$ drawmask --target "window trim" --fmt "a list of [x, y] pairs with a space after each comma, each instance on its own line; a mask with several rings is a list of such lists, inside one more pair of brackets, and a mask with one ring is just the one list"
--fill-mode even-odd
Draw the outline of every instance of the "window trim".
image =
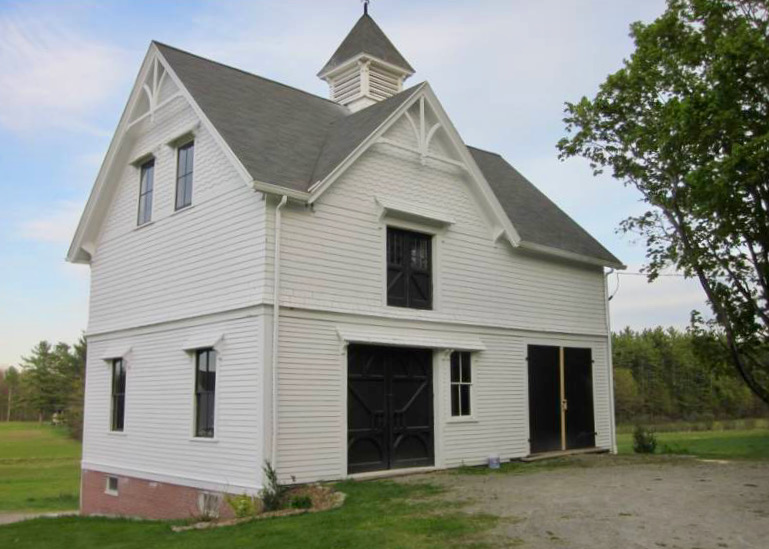
[[[421, 225], [404, 222], [396, 222], [388, 219], [383, 225], [384, 241], [383, 245], [384, 251], [383, 261], [384, 265], [384, 292], [383, 301], [385, 306], [392, 310], [419, 312], [437, 311], [437, 307], [439, 290], [437, 272], [439, 267], [438, 242], [439, 233], [434, 230]], [[391, 230], [417, 234], [428, 238], [430, 249], [429, 255], [430, 267], [430, 302], [429, 307], [414, 307], [409, 304], [403, 305], [391, 305], [389, 298], [389, 273], [390, 264], [388, 255], [389, 251], [389, 235]]]
[[[448, 378], [448, 417], [450, 422], [476, 422], [476, 416], [475, 411], [477, 406], [475, 395], [476, 374], [473, 362], [473, 353], [469, 351], [453, 351], [449, 359]], [[456, 415], [453, 412], [453, 395], [455, 386], [461, 387], [468, 386], [469, 414], [462, 414], [460, 409], [460, 414]], [[452, 376], [452, 369], [455, 356], [459, 362], [460, 373], [459, 381], [453, 381]], [[465, 366], [469, 367], [470, 375], [470, 381], [462, 381], [462, 370]], [[463, 362], [467, 359], [467, 365]], [[459, 403], [461, 407], [461, 395]]]
[[[176, 168], [174, 194], [174, 212], [179, 211], [191, 207], [193, 203], [192, 196], [194, 189], [194, 184], [195, 162], [196, 157], [195, 150], [196, 141], [193, 136], [191, 139], [178, 142], [175, 147], [176, 151]], [[180, 158], [182, 150], [192, 148], [193, 152], [192, 167], [191, 171], [183, 174], [180, 173]], [[179, 188], [180, 180], [189, 175], [190, 177], [190, 194], [188, 203], [179, 205]]]
[[[217, 395], [218, 382], [220, 362], [219, 357], [219, 351], [213, 346], [211, 347], [202, 347], [191, 349], [193, 368], [192, 425], [192, 440], [197, 441], [208, 441], [212, 442], [217, 440], [218, 428], [218, 407], [219, 399]], [[213, 416], [210, 427], [212, 431], [211, 435], [200, 434], [200, 430], [198, 420], [199, 394], [202, 394], [198, 389], [198, 371], [199, 359], [202, 353], [213, 353], [215, 369], [214, 390], [205, 392], [214, 394]]]
[[[119, 477], [112, 475], [107, 475], [105, 479], [105, 488], [104, 493], [111, 496], [119, 496]], [[110, 483], [111, 479], [115, 481], [115, 487], [114, 489], [110, 487]]]
[[[113, 433], [125, 433], [125, 406], [127, 382], [127, 371], [124, 358], [118, 357], [112, 359], [110, 363], [110, 414], [109, 418], [110, 424], [109, 432]], [[123, 380], [123, 389], [122, 393], [116, 392], [116, 386], [115, 373], [118, 362], [122, 370]], [[116, 426], [116, 398], [122, 396], [122, 424], [119, 429]]]
[[[139, 195], [137, 209], [137, 227], [141, 227], [150, 223], [152, 223], [152, 211], [153, 205], [155, 184], [154, 180], [155, 174], [155, 157], [146, 158], [139, 167]], [[144, 177], [145, 171], [150, 165], [152, 168], [152, 188], [148, 191], [142, 192], [142, 188], [144, 183]], [[142, 199], [149, 194], [149, 209], [148, 217], [146, 214], [146, 220], [142, 221], [141, 217], [142, 209]], [[147, 211], [145, 206], [145, 215]]]

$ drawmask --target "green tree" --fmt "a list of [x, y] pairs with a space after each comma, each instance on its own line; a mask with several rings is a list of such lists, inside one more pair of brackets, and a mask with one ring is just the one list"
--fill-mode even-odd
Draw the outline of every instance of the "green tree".
[[637, 384], [631, 370], [627, 368], [615, 368], [614, 373], [614, 383], [615, 405], [617, 415], [621, 421], [631, 421], [637, 414], [640, 410], [642, 401], [639, 392]]
[[[621, 69], [607, 77], [594, 98], [567, 104], [565, 122], [568, 136], [559, 142], [560, 157], [582, 156], [589, 160], [596, 174], [608, 168], [615, 178], [639, 190], [648, 211], [624, 221], [620, 229], [640, 233], [646, 240], [648, 261], [645, 269], [651, 281], [666, 267], [671, 265], [701, 282], [714, 316], [708, 327], [721, 329], [731, 362], [754, 393], [769, 404], [769, 362], [766, 351], [769, 334], [769, 28], [766, 0], [668, 0], [667, 10], [651, 24], [635, 23], [630, 27], [636, 49]], [[703, 326], [702, 317], [693, 313], [693, 320]]]

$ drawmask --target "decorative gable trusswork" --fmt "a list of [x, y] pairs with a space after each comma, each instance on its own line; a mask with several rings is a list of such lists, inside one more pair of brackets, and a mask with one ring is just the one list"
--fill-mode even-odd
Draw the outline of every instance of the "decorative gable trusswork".
[[355, 111], [398, 94], [403, 88], [403, 81], [413, 74], [414, 70], [398, 51], [370, 16], [366, 12], [359, 20], [339, 47], [317, 76], [329, 83], [331, 99]]

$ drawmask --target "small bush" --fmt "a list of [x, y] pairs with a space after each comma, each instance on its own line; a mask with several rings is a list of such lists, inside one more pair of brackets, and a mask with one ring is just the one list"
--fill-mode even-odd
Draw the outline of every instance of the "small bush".
[[256, 515], [256, 504], [253, 497], [244, 494], [237, 496], [231, 496], [227, 498], [227, 502], [232, 509], [237, 518], [243, 518]]
[[686, 455], [690, 454], [688, 448], [681, 446], [676, 444], [670, 445], [663, 443], [660, 450], [660, 454], [679, 455]]
[[312, 499], [307, 495], [301, 495], [299, 496], [295, 496], [291, 498], [289, 506], [294, 509], [309, 509], [313, 507]]
[[265, 511], [273, 511], [281, 509], [285, 493], [287, 488], [279, 483], [277, 473], [268, 459], [263, 468], [265, 476], [265, 487], [261, 490], [260, 495]]
[[633, 448], [635, 453], [649, 454], [653, 454], [657, 447], [657, 440], [654, 431], [646, 428], [638, 424], [635, 429], [633, 435]]

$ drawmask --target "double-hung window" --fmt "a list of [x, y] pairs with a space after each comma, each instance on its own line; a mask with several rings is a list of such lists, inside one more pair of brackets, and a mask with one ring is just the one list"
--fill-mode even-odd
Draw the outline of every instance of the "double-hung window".
[[430, 235], [388, 227], [387, 232], [387, 305], [420, 309], [432, 309], [432, 239]]
[[126, 372], [123, 359], [117, 358], [112, 361], [111, 407], [111, 431], [122, 432], [124, 429], [125, 406]]
[[177, 167], [176, 190], [175, 209], [178, 210], [186, 207], [192, 205], [193, 175], [194, 147], [194, 140], [178, 147], [177, 158]]
[[454, 417], [467, 417], [471, 415], [472, 377], [471, 353], [467, 352], [453, 352], [451, 356], [451, 415]]
[[209, 348], [196, 350], [195, 381], [195, 437], [214, 438], [215, 403], [216, 371], [216, 353], [214, 349]]
[[137, 225], [142, 225], [151, 221], [152, 211], [152, 203], [154, 183], [154, 169], [155, 161], [152, 159], [141, 165], [140, 188], [138, 210], [138, 216]]

